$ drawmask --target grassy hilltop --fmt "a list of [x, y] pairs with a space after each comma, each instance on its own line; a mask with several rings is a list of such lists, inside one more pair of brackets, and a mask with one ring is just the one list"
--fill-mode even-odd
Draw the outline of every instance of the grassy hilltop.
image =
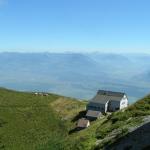
[[67, 136], [72, 124], [69, 124], [69, 121], [65, 121], [65, 117], [71, 118], [84, 108], [85, 105], [84, 102], [75, 101], [75, 100], [52, 94], [49, 94], [49, 96], [37, 96], [32, 93], [26, 93], [13, 91], [4, 89], [0, 89], [0, 149], [23, 150], [23, 149], [27, 150], [42, 149], [59, 149], [64, 146], [64, 141]]
[[150, 116], [150, 95], [137, 102], [133, 105], [129, 106], [124, 112], [120, 111], [111, 114], [106, 116], [99, 120], [92, 122], [90, 127], [84, 130], [70, 134], [69, 133], [70, 130], [74, 129], [77, 119], [81, 117], [84, 113], [85, 107], [87, 103], [86, 101], [80, 101], [73, 99], [57, 95], [51, 94], [47, 96], [37, 96], [33, 93], [18, 92], [0, 88], [0, 149], [9, 150], [64, 150], [91, 150], [102, 149], [104, 145], [108, 145], [114, 142], [119, 138], [127, 134], [131, 128], [141, 124], [145, 116]]

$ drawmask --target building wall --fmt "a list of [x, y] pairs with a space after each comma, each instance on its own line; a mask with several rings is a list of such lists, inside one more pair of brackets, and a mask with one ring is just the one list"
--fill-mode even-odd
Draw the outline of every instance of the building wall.
[[105, 104], [95, 103], [91, 102], [88, 104], [86, 109], [88, 110], [92, 110], [99, 111], [103, 113], [107, 112], [108, 111], [116, 111], [124, 108], [128, 106], [128, 100], [126, 95], [123, 95], [125, 96], [121, 99], [123, 100], [118, 101], [120, 100], [115, 101], [117, 100], [113, 100], [109, 101]]
[[91, 110], [100, 111], [103, 113], [106, 111], [106, 107], [105, 104], [95, 103], [90, 102], [87, 106], [87, 110]]
[[108, 107], [109, 101], [105, 104], [105, 113], [108, 111]]
[[113, 100], [115, 101], [110, 101], [108, 105], [109, 112], [110, 111], [116, 111], [127, 107], [128, 105], [128, 100], [126, 95], [124, 95], [124, 97], [119, 101], [117, 101]]
[[125, 95], [120, 102], [120, 109], [126, 108], [128, 105], [128, 100], [126, 95]]
[[86, 116], [86, 117], [88, 120], [93, 121], [97, 119], [97, 117]]
[[108, 105], [108, 111], [116, 111], [120, 109], [120, 101], [117, 101], [113, 100], [115, 101], [110, 101]]
[[86, 127], [89, 127], [90, 125], [90, 123], [89, 120]]

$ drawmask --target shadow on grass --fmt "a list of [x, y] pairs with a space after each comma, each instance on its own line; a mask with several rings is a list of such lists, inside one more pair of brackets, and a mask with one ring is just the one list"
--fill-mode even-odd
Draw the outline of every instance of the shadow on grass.
[[78, 132], [85, 129], [86, 128], [81, 128], [77, 127], [69, 131], [69, 134], [74, 134], [72, 133]]
[[82, 118], [84, 118], [86, 114], [86, 111], [82, 111], [78, 113], [72, 120], [72, 122], [75, 122]]
[[[75, 122], [82, 118], [85, 118], [86, 112], [87, 111], [81, 111], [70, 121]], [[83, 129], [81, 128], [76, 128], [78, 127], [75, 128], [70, 130], [69, 133], [70, 134], [77, 132]]]
[[69, 132], [69, 134], [72, 134], [78, 131], [77, 128], [73, 128], [75, 129], [71, 129]]

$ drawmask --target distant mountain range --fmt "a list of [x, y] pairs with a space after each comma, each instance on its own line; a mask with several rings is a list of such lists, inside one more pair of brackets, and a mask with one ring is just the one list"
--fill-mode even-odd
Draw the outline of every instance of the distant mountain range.
[[116, 54], [94, 53], [85, 54], [81, 53], [0, 53], [0, 86], [19, 90], [28, 91], [45, 91], [52, 92], [64, 95], [78, 98], [83, 99], [90, 99], [95, 93], [99, 89], [104, 89], [116, 91], [123, 91], [127, 93], [132, 103], [136, 99], [142, 97], [149, 92], [150, 86], [149, 80], [150, 78], [150, 55], [140, 54]]

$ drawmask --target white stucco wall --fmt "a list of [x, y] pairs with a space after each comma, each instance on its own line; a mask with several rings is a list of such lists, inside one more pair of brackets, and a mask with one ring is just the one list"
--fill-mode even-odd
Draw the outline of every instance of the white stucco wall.
[[126, 108], [128, 105], [128, 100], [126, 95], [125, 95], [120, 102], [120, 109]]
[[107, 101], [107, 103], [105, 105], [105, 114], [108, 110], [108, 105], [109, 101]]
[[89, 127], [90, 125], [90, 123], [89, 120], [86, 127]]

